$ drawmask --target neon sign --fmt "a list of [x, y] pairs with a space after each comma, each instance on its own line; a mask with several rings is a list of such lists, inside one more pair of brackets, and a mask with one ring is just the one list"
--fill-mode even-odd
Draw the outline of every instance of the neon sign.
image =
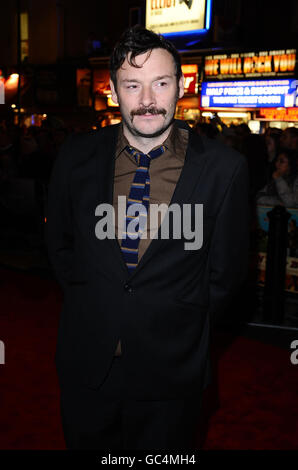
[[215, 80], [234, 79], [238, 80], [244, 78], [248, 78], [252, 80], [261, 77], [265, 79], [274, 78], [279, 78], [295, 76], [296, 58], [296, 49], [288, 49], [284, 50], [273, 50], [253, 52], [229, 53], [218, 54], [206, 56], [204, 60], [204, 72], [205, 80]]
[[218, 82], [203, 82], [201, 93], [201, 107], [247, 107], [251, 108], [281, 107], [293, 107], [298, 106], [297, 91], [298, 80], [284, 79], [282, 80], [266, 80], [244, 81]]

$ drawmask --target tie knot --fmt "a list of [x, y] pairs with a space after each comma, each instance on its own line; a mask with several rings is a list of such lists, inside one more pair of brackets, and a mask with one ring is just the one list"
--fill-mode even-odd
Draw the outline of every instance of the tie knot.
[[147, 154], [143, 154], [145, 153], [140, 152], [133, 148], [129, 146], [125, 147], [131, 155], [133, 155], [139, 167], [140, 166], [144, 166], [148, 168], [152, 159], [159, 157], [165, 151], [166, 147], [163, 145], [151, 151]]

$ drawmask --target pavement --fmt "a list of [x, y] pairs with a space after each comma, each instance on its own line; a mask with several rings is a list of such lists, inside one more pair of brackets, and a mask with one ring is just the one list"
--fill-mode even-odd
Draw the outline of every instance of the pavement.
[[[33, 274], [45, 278], [54, 278], [53, 273], [50, 266], [42, 234], [28, 233], [23, 233], [0, 229], [0, 267], [25, 272], [23, 273]], [[276, 324], [264, 320], [263, 317], [262, 307], [263, 289], [257, 287], [256, 300], [248, 310], [249, 312], [245, 314], [245, 322], [241, 316], [238, 310], [242, 298], [240, 297], [236, 306], [236, 314], [231, 315], [231, 320], [225, 325], [229, 328], [238, 327], [244, 328], [249, 334], [250, 329], [260, 328], [260, 331], [270, 330], [266, 335], [270, 338], [277, 334], [273, 331], [290, 330], [297, 331], [297, 340], [298, 338], [298, 295], [286, 292], [285, 299], [285, 310], [283, 320]], [[223, 323], [222, 328], [226, 327]]]

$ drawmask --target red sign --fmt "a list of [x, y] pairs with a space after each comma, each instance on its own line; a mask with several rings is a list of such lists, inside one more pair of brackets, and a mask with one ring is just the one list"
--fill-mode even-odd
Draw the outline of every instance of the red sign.
[[198, 65], [196, 64], [185, 64], [183, 65], [182, 66], [182, 71], [184, 75], [185, 80], [184, 87], [184, 93], [187, 94], [196, 94], [197, 92], [197, 81]]
[[256, 115], [256, 119], [272, 121], [276, 120], [279, 121], [298, 121], [298, 108], [280, 108], [282, 109], [274, 108], [262, 108], [257, 111]]

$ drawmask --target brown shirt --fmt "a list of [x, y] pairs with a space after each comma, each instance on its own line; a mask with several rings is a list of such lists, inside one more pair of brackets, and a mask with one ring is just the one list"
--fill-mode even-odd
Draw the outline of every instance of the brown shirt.
[[[149, 175], [150, 173], [150, 204], [165, 204], [169, 205], [181, 172], [184, 163], [188, 141], [188, 131], [184, 129], [180, 129], [174, 123], [169, 135], [163, 144], [166, 148], [165, 152], [161, 156], [154, 159], [150, 162]], [[125, 149], [129, 142], [123, 133], [123, 129], [121, 125], [116, 148], [113, 199], [113, 204], [115, 212], [115, 233], [121, 245], [119, 226], [123, 227], [124, 220], [118, 221], [118, 196], [123, 196], [128, 197], [132, 181], [133, 181], [137, 166], [136, 159]], [[147, 238], [141, 238], [139, 243], [138, 258], [139, 261], [148, 247], [154, 234], [157, 230], [161, 220], [158, 221], [158, 226], [150, 226], [150, 205], [147, 217]], [[117, 356], [121, 354], [121, 346], [119, 341], [115, 354]]]

